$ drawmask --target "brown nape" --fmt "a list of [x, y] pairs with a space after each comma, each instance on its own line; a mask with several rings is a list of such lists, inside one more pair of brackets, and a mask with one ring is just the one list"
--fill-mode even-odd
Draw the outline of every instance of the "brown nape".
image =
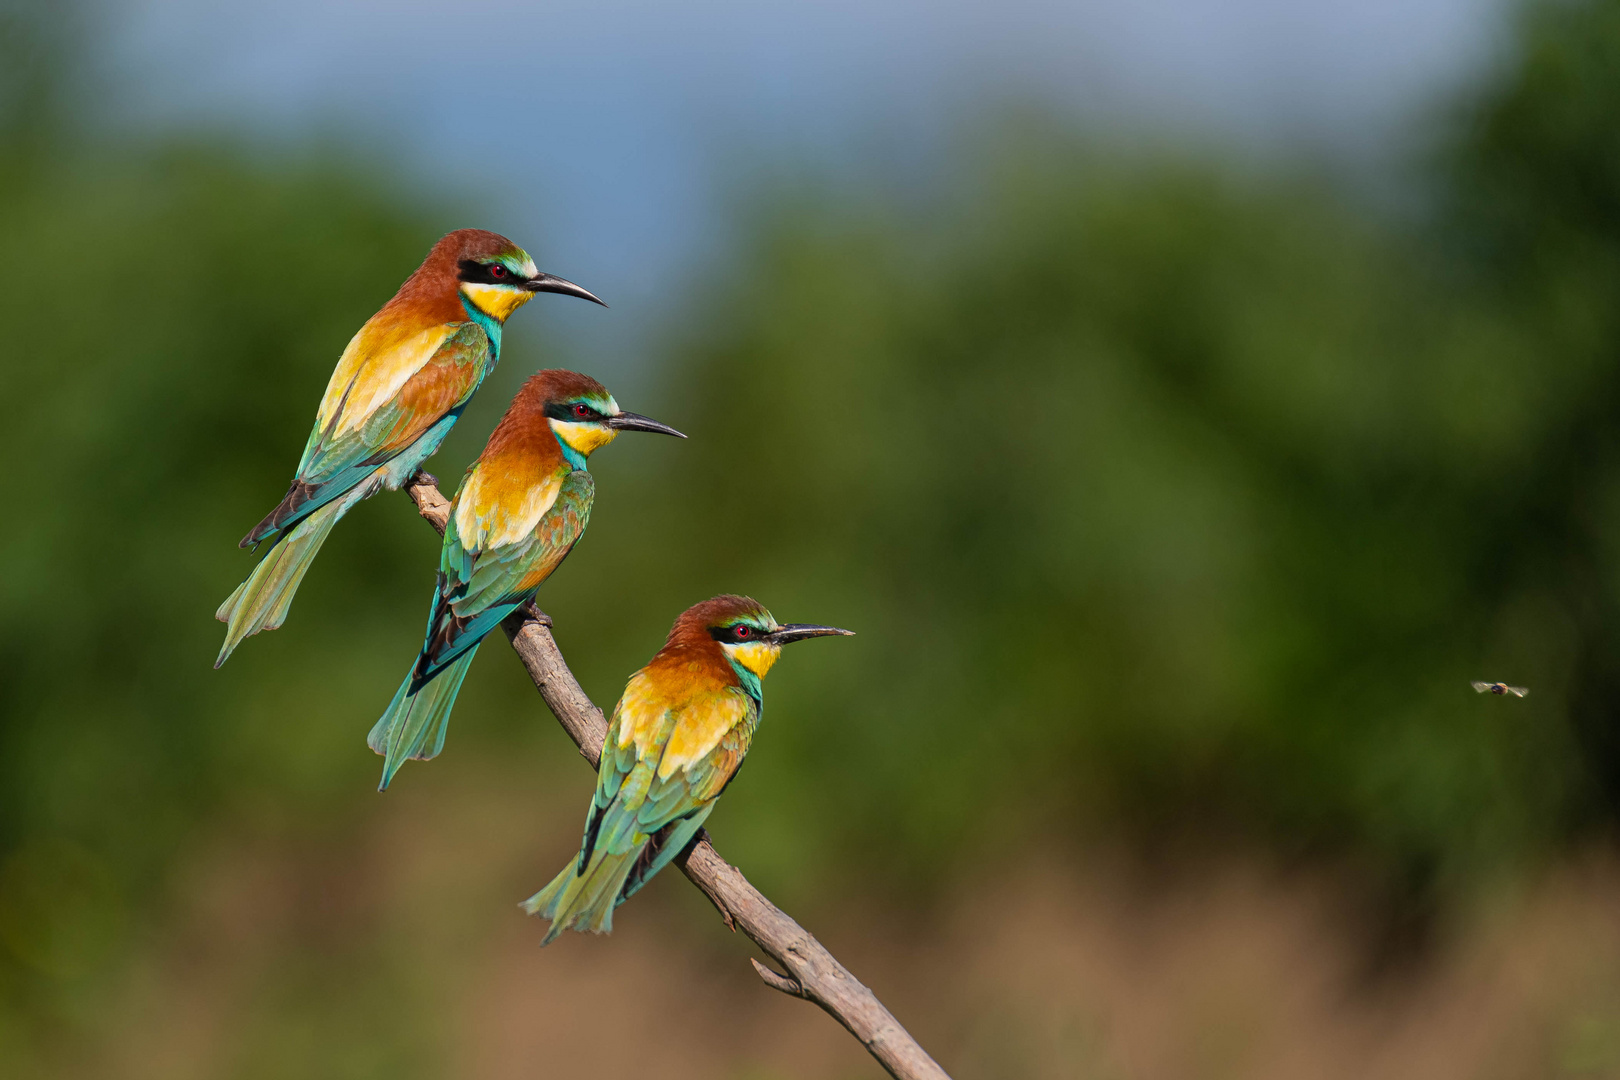
[[710, 627], [726, 624], [742, 616], [763, 614], [765, 610], [757, 601], [745, 596], [726, 594], [698, 603], [677, 617], [664, 648], [694, 646], [717, 647], [709, 633]]
[[457, 273], [460, 260], [488, 257], [520, 250], [512, 241], [499, 234], [479, 229], [460, 229], [447, 234], [437, 242], [419, 267], [402, 285], [396, 294], [382, 309], [403, 308], [446, 322], [461, 321], [467, 317], [460, 299]]

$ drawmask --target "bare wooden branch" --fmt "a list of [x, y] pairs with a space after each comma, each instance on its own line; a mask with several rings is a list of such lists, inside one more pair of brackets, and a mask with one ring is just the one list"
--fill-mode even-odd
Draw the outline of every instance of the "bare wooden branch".
[[[877, 998], [801, 925], [770, 903], [736, 868], [718, 855], [704, 832], [694, 846], [676, 861], [688, 878], [709, 898], [730, 928], [744, 933], [788, 973], [783, 975], [751, 960], [760, 978], [771, 988], [816, 1003], [846, 1027], [896, 1080], [949, 1080], [948, 1075], [901, 1026]], [[503, 629], [546, 703], [593, 769], [598, 765], [607, 730], [607, 719], [583, 691], [562, 657], [543, 614], [532, 610], [515, 612], [503, 622]], [[419, 472], [405, 488], [423, 517], [443, 533], [450, 508], [431, 475]]]

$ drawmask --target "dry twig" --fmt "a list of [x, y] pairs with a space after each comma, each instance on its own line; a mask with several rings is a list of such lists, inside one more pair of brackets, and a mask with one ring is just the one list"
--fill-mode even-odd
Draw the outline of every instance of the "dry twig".
[[[787, 972], [786, 976], [751, 960], [758, 975], [770, 988], [816, 1003], [845, 1026], [896, 1080], [949, 1080], [948, 1076], [895, 1019], [880, 1001], [807, 931], [771, 903], [713, 849], [705, 831], [690, 851], [675, 861], [691, 881], [711, 900], [730, 929], [740, 929]], [[597, 768], [607, 729], [607, 720], [582, 689], [565, 662], [549, 629], [549, 619], [536, 610], [514, 612], [502, 627], [546, 703], [593, 769]], [[419, 472], [406, 489], [419, 511], [442, 534], [450, 505], [438, 489], [435, 477]]]

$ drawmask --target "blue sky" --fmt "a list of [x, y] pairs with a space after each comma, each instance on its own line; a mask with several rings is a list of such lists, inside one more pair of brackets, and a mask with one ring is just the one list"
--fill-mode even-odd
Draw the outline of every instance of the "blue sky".
[[[431, 187], [478, 195], [481, 220], [531, 248], [542, 267], [578, 280], [614, 303], [616, 316], [602, 345], [625, 344], [665, 314], [683, 270], [704, 265], [726, 220], [724, 201], [748, 181], [738, 170], [852, 167], [900, 147], [928, 148], [1004, 101], [1034, 102], [1095, 127], [1364, 159], [1386, 146], [1427, 106], [1490, 59], [1502, 21], [1502, 0], [1367, 0], [1353, 4], [1282, 0], [999, 0], [893, 0], [742, 3], [737, 0], [435, 3], [298, 0], [254, 4], [175, 0], [128, 0], [107, 10], [123, 110], [153, 125], [207, 123], [260, 138], [355, 137], [361, 153], [404, 164]], [[557, 311], [556, 325], [571, 336], [600, 334], [589, 312]]]

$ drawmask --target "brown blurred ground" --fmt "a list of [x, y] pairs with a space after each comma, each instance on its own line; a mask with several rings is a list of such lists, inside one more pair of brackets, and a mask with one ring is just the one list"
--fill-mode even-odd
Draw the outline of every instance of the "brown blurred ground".
[[[936, 911], [921, 914], [847, 897], [844, 905], [798, 913], [958, 1077], [1445, 1078], [1620, 1075], [1620, 861], [1601, 853], [1548, 869], [1531, 886], [1491, 895], [1445, 939], [1374, 964], [1373, 936], [1345, 897], [1357, 891], [1351, 875], [1291, 874], [1232, 854], [1172, 860], [1174, 878], [1103, 852], [1005, 867], [953, 886]], [[848, 1077], [881, 1075], [844, 1031], [815, 1007], [767, 991], [746, 966], [747, 942], [731, 936], [692, 888], [672, 874], [620, 912], [620, 928], [608, 939], [573, 935], [542, 951], [539, 924], [521, 917], [514, 904], [564, 857], [571, 803], [530, 791], [522, 778], [460, 769], [449, 782], [404, 784], [364, 819], [329, 836], [240, 837], [226, 825], [183, 858], [168, 924], [107, 999], [106, 1044], [80, 1058], [79, 1075], [177, 1079], [238, 1075], [292, 1075], [302, 1031], [312, 1049], [361, 997], [396, 1002], [382, 1026], [403, 1035], [415, 1071], [485, 1080], [533, 1077]], [[322, 1073], [343, 1074], [340, 1062], [322, 1061]]]

